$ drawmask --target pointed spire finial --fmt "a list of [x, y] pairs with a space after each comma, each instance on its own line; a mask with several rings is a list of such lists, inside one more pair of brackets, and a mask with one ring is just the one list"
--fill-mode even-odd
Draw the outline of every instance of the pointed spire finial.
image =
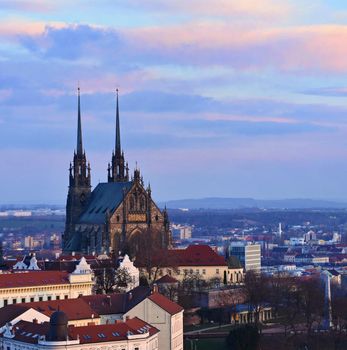
[[121, 150], [120, 133], [120, 129], [119, 112], [119, 108], [118, 93], [119, 91], [117, 87], [116, 92], [116, 133], [115, 154], [121, 154]]
[[81, 117], [80, 100], [80, 91], [79, 82], [78, 84], [78, 119], [77, 138], [77, 147], [76, 151], [77, 155], [78, 155], [82, 156], [83, 154], [82, 135]]

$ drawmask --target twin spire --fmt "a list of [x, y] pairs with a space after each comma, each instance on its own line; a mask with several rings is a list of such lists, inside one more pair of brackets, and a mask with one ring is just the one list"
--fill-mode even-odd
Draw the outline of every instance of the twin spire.
[[[125, 182], [129, 181], [129, 172], [128, 163], [125, 163], [124, 157], [124, 153], [121, 148], [120, 131], [119, 105], [118, 89], [116, 89], [116, 126], [115, 145], [115, 149], [112, 154], [112, 158], [111, 163], [108, 164], [108, 182]], [[85, 158], [85, 154], [83, 149], [82, 136], [81, 108], [80, 105], [80, 88], [78, 85], [78, 114], [77, 137], [77, 145], [76, 149], [75, 156], [79, 159]]]
[[80, 88], [78, 85], [78, 118], [77, 137], [77, 146], [76, 151], [77, 155], [78, 155], [82, 156], [83, 154], [82, 134], [81, 118], [80, 99]]

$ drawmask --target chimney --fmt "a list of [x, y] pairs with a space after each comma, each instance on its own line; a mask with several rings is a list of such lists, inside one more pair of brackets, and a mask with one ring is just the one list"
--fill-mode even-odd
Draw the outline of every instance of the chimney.
[[128, 296], [129, 301], [131, 301], [133, 296], [131, 292], [130, 293], [129, 291]]
[[34, 318], [32, 322], [34, 323], [32, 324], [38, 324], [38, 322], [37, 318]]
[[70, 254], [73, 256], [75, 256], [75, 252], [74, 251]]
[[153, 285], [153, 293], [158, 293], [158, 286], [155, 282]]

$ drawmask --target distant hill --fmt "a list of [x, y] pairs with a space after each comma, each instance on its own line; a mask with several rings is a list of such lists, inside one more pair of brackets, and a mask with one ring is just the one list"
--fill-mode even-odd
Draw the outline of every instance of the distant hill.
[[193, 209], [235, 209], [252, 208], [275, 209], [342, 209], [347, 208], [347, 202], [338, 202], [325, 200], [305, 199], [290, 199], [268, 200], [261, 200], [250, 198], [224, 198], [213, 197], [209, 198], [193, 199], [171, 200], [165, 203], [160, 203], [160, 207], [166, 205], [168, 209], [178, 209], [182, 208]]

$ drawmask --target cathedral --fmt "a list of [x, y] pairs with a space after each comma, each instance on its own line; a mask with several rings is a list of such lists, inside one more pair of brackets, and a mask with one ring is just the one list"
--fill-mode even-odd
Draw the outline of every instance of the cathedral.
[[78, 87], [77, 140], [77, 145], [69, 171], [69, 187], [66, 208], [66, 218], [65, 229], [62, 241], [64, 253], [76, 252], [89, 254], [94, 253], [128, 253], [133, 257], [138, 254], [142, 246], [150, 241], [159, 248], [168, 248], [171, 244], [171, 238], [168, 217], [166, 209], [161, 211], [152, 199], [150, 185], [146, 189], [139, 168], [134, 169], [133, 175], [129, 177], [129, 169], [121, 146], [118, 89], [116, 99], [116, 121], [115, 148], [112, 154], [111, 164], [108, 164], [107, 182], [98, 184], [92, 191], [91, 186], [91, 169], [90, 164], [87, 160], [82, 141], [82, 131], [80, 97], [80, 90]]

